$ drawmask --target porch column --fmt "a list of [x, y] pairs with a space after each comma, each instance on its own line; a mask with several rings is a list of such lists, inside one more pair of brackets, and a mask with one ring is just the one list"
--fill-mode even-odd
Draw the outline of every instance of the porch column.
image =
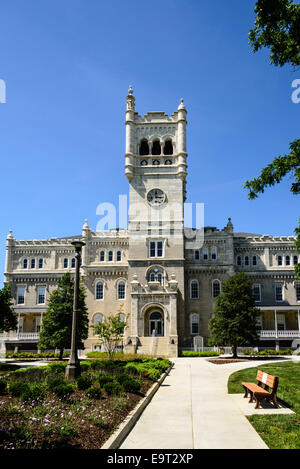
[[[274, 310], [275, 324], [276, 337], [278, 340], [278, 333], [277, 316], [277, 311], [276, 309]], [[277, 339], [275, 342], [275, 347], [276, 351], [279, 350], [279, 342]]]
[[20, 323], [20, 310], [18, 313], [18, 318], [17, 333], [17, 337], [19, 337], [19, 333]]
[[300, 338], [300, 309], [298, 309], [298, 322], [299, 336]]

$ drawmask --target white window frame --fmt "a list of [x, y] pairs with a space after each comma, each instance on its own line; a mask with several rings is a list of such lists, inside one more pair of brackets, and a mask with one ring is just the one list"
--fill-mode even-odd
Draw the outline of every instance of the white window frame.
[[[98, 280], [95, 285], [95, 300], [98, 301], [103, 301], [104, 299], [104, 281], [102, 280]], [[102, 298], [97, 298], [97, 288], [98, 284], [102, 283], [100, 284], [102, 284]]]
[[[164, 258], [164, 250], [165, 252], [164, 240], [158, 239], [160, 240], [149, 240], [148, 251], [148, 258], [154, 259], [157, 258], [159, 259]], [[162, 245], [162, 255], [160, 256], [158, 256], [158, 243], [161, 243]], [[155, 245], [154, 249], [155, 255], [153, 256], [151, 256], [151, 244], [154, 243], [155, 243]]]
[[[217, 249], [216, 248], [212, 248], [210, 254], [211, 260], [215, 262], [215, 260], [216, 262], [218, 257], [217, 253]], [[215, 254], [215, 258], [213, 258], [213, 254]]]
[[[200, 290], [199, 281], [196, 279], [192, 279], [190, 282], [190, 299], [192, 300], [196, 300], [200, 298]], [[198, 292], [197, 297], [193, 297], [192, 292], [192, 286], [195, 281], [197, 284], [197, 288]]]
[[[42, 285], [38, 285], [37, 288], [37, 295], [36, 304], [41, 305], [47, 304], [46, 303], [46, 286]], [[39, 302], [39, 295], [40, 297], [39, 289], [40, 289], [43, 288], [44, 290], [44, 295], [43, 293], [44, 298], [44, 302]]]
[[194, 252], [194, 260], [196, 261], [200, 261], [200, 249], [195, 249]]
[[[281, 282], [277, 282], [279, 283], [275, 283], [275, 301], [278, 302], [283, 302], [284, 300], [284, 284]], [[281, 290], [282, 296], [281, 300], [277, 299], [277, 286], [278, 286], [281, 285]]]
[[[126, 300], [126, 281], [124, 280], [120, 280], [119, 282], [118, 280], [117, 287], [117, 299], [120, 300]], [[120, 284], [124, 284], [124, 297], [122, 298], [120, 298], [119, 288]]]
[[[192, 313], [190, 316], [190, 334], [193, 335], [199, 335], [200, 331], [200, 314], [196, 313]], [[193, 332], [193, 324], [197, 324], [198, 328], [199, 329], [195, 332]], [[197, 317], [197, 321], [194, 321], [193, 318]]]
[[[17, 286], [16, 299], [16, 304], [19, 305], [24, 305], [25, 303], [26, 290], [26, 286], [22, 285], [18, 285], [20, 286]], [[24, 292], [22, 296], [24, 300], [23, 302], [19, 302], [19, 290], [22, 289], [23, 289]]]
[[[212, 298], [215, 299], [218, 297], [221, 292], [221, 281], [218, 279], [214, 279], [212, 282]], [[215, 296], [214, 293], [214, 285], [217, 281], [219, 285], [219, 294]]]
[[252, 288], [253, 296], [254, 297], [254, 288], [257, 287], [259, 288], [259, 299], [257, 300], [254, 298], [255, 302], [257, 303], [261, 302], [261, 284], [253, 284]]

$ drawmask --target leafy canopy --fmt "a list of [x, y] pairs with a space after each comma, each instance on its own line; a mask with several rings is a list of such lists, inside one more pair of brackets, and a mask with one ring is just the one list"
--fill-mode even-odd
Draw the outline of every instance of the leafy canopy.
[[254, 9], [256, 16], [254, 28], [249, 31], [249, 41], [252, 46], [253, 53], [264, 47], [270, 47], [270, 63], [281, 67], [288, 63], [295, 67], [300, 65], [300, 3], [296, 4], [291, 0], [258, 0]]
[[0, 332], [7, 332], [13, 330], [17, 328], [17, 319], [12, 304], [12, 299], [13, 299], [11, 291], [11, 286], [7, 283], [0, 291]]
[[246, 276], [244, 272], [233, 274], [222, 286], [222, 293], [217, 297], [213, 315], [209, 322], [210, 334], [210, 342], [215, 345], [238, 347], [239, 346], [252, 346], [258, 341], [257, 318], [259, 311], [255, 306], [252, 290], [253, 285], [249, 277]]
[[[73, 310], [74, 288], [74, 283], [69, 272], [66, 272], [58, 282], [58, 288], [52, 292], [49, 298], [47, 308], [47, 312], [43, 320], [41, 331], [39, 337], [39, 346], [41, 349], [56, 348], [63, 352], [63, 349], [71, 347], [71, 337]], [[88, 336], [88, 315], [85, 303], [85, 289], [80, 285], [78, 298], [79, 308], [76, 325], [76, 342], [77, 348], [81, 349], [84, 347], [83, 342]]]
[[94, 334], [99, 336], [100, 344], [103, 344], [105, 349], [108, 353], [109, 359], [113, 359], [114, 355], [116, 351], [117, 347], [122, 339], [126, 325], [126, 321], [123, 321], [121, 317], [122, 311], [122, 305], [119, 310], [117, 315], [112, 315], [105, 318], [95, 326], [91, 326], [94, 328]]

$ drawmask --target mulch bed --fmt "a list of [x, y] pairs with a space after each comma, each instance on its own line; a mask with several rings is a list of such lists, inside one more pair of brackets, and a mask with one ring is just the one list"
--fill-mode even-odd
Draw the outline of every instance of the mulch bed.
[[221, 358], [219, 359], [209, 359], [208, 361], [215, 364], [225, 364], [229, 363], [244, 362], [249, 360], [241, 359], [231, 359]]
[[142, 399], [153, 384], [152, 380], [144, 379], [141, 390], [138, 394], [124, 392], [121, 398], [116, 398], [109, 396], [103, 391], [101, 399], [88, 399], [83, 392], [77, 389], [67, 400], [61, 400], [49, 391], [45, 400], [41, 403], [23, 402], [19, 399], [6, 395], [0, 397], [0, 449], [100, 449], [104, 443]]

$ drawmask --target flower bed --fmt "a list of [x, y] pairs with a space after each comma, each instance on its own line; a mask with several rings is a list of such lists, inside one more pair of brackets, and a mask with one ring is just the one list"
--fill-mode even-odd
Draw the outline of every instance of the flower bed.
[[[66, 363], [60, 362], [55, 362], [46, 366], [21, 369], [0, 378], [0, 449], [55, 449], [59, 448], [88, 449], [100, 449], [104, 443], [145, 394], [155, 381], [172, 363], [168, 360], [138, 360], [130, 361], [130, 366], [126, 368], [127, 361], [118, 361], [114, 362], [95, 360], [86, 361], [81, 363], [81, 377], [71, 384], [64, 379], [64, 374]], [[151, 370], [156, 372], [155, 377], [151, 376]]]

